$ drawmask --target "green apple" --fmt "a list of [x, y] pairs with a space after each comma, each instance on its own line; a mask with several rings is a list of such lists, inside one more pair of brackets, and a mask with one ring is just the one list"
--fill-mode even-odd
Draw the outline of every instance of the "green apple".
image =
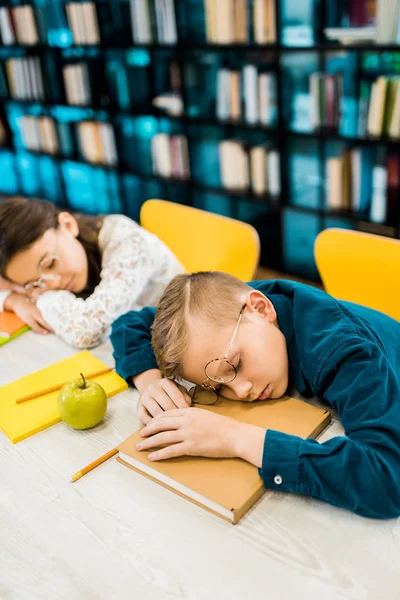
[[107, 397], [103, 388], [97, 383], [90, 380], [86, 381], [82, 373], [80, 378], [64, 384], [60, 391], [58, 398], [58, 405], [61, 417], [66, 424], [75, 429], [87, 429], [95, 426], [104, 418], [107, 408]]

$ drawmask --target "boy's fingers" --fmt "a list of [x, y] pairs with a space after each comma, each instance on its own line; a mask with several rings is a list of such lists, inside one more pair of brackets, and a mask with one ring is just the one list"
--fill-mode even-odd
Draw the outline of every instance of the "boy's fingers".
[[153, 452], [148, 455], [148, 459], [152, 461], [163, 460], [175, 457], [182, 456], [186, 454], [185, 449], [185, 443], [177, 443], [157, 451]]
[[177, 408], [185, 408], [191, 405], [191, 400], [188, 394], [181, 392], [180, 390], [174, 382], [168, 379], [163, 379], [163, 386], [165, 390]]
[[139, 450], [144, 450], [159, 447], [159, 446], [173, 444], [182, 441], [180, 435], [176, 430], [172, 431], [162, 432], [140, 441], [135, 447]]
[[147, 411], [144, 406], [140, 405], [137, 410], [137, 413], [138, 417], [142, 423], [146, 425], [148, 422], [152, 420], [152, 418]]
[[143, 405], [149, 414], [153, 417], [163, 413], [165, 412], [163, 410], [155, 400], [151, 398], [147, 398], [143, 404]]
[[170, 410], [176, 408], [176, 406], [167, 393], [163, 390], [156, 390], [152, 395], [152, 397], [164, 411]]
[[160, 418], [153, 419], [142, 429], [140, 433], [142, 437], [146, 437], [165, 431], [175, 430], [182, 426], [182, 421], [181, 417], [168, 418], [164, 419]]

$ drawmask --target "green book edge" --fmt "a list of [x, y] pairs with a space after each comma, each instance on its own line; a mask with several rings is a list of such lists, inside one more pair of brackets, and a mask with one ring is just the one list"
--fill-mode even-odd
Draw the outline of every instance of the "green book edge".
[[12, 335], [8, 337], [4, 337], [0, 336], [0, 347], [4, 345], [14, 339], [18, 337], [30, 329], [27, 325], [23, 327], [18, 331]]

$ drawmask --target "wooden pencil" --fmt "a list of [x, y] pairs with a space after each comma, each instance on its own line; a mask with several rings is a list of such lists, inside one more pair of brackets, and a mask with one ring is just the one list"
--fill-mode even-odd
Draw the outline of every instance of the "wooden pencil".
[[89, 472], [113, 456], [118, 453], [118, 448], [114, 448], [108, 452], [91, 463], [73, 475], [71, 477], [71, 481], [74, 482], [81, 478], [81, 477]]
[[[61, 383], [56, 386], [50, 387], [40, 392], [40, 394], [34, 392], [34, 393], [21, 397], [16, 399], [16, 403], [19, 404], [29, 400], [34, 399], [47, 394], [61, 389], [61, 387], [65, 384]], [[87, 381], [88, 380], [107, 373], [113, 370], [112, 368], [106, 367], [94, 373], [89, 374], [84, 376]]]

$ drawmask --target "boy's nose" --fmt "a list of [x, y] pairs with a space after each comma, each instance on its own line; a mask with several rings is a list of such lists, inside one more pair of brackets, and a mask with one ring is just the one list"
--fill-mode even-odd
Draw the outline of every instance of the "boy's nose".
[[242, 380], [241, 380], [237, 378], [231, 383], [231, 387], [239, 399], [246, 399], [249, 395], [253, 386], [251, 382], [250, 381]]

